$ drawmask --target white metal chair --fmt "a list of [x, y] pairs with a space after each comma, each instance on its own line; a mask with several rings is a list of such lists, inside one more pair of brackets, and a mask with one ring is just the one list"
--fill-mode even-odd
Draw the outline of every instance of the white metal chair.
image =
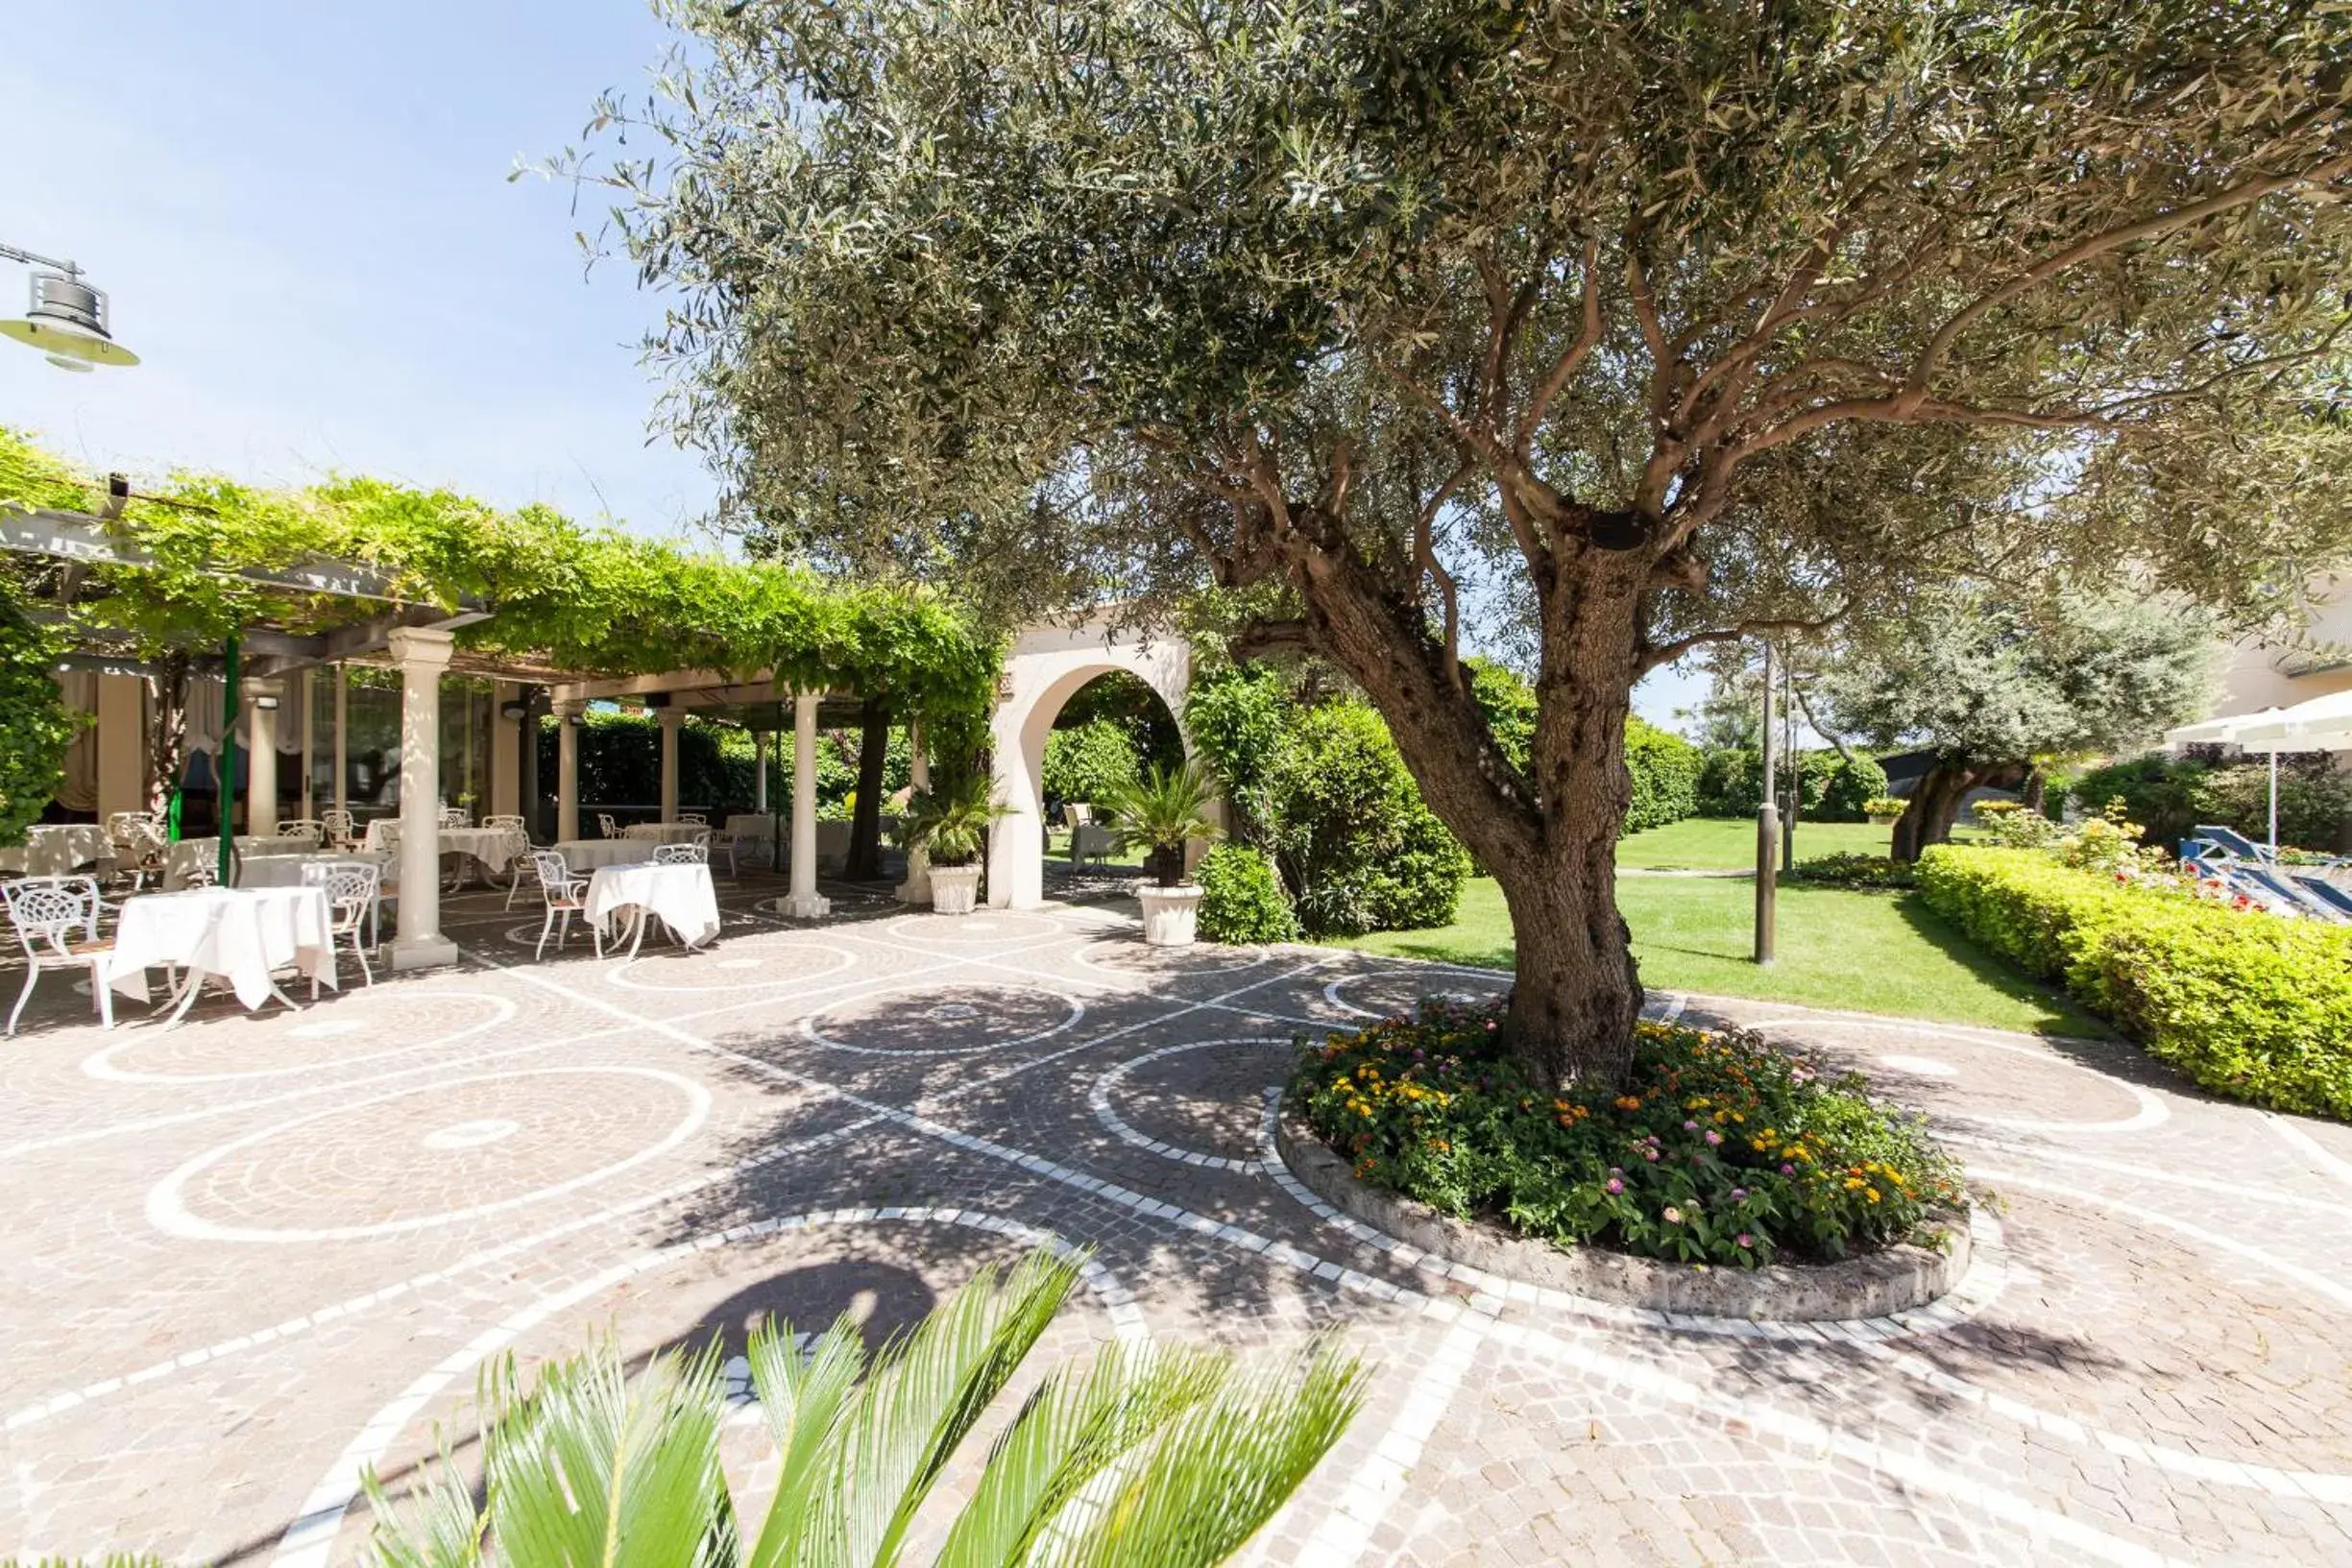
[[124, 835], [117, 841], [121, 848], [117, 862], [117, 874], [127, 879], [132, 894], [143, 891], [150, 876], [160, 883], [165, 873], [169, 845], [163, 831], [152, 818], [141, 814], [122, 813], [131, 819], [124, 823]]
[[182, 872], [180, 879], [182, 890], [188, 890], [211, 888], [218, 886], [217, 867], [211, 860], [205, 860], [192, 865]]
[[601, 836], [608, 838], [618, 838], [622, 836], [621, 829], [613, 816], [606, 812], [597, 812], [596, 817]]
[[528, 847], [526, 839], [526, 846], [522, 852], [515, 856], [507, 869], [509, 874], [509, 884], [504, 909], [511, 912], [516, 897], [524, 886], [542, 886], [539, 857], [541, 852]]
[[329, 808], [321, 811], [318, 819], [327, 843], [338, 850], [349, 850], [356, 847], [360, 841], [359, 830], [353, 815], [348, 808]]
[[680, 823], [703, 826], [709, 826], [709, 817], [707, 812], [695, 811], [678, 811], [674, 820]]
[[461, 807], [443, 807], [437, 814], [438, 827], [461, 829], [471, 826], [471, 820], [467, 809]]
[[295, 818], [282, 820], [277, 825], [276, 835], [280, 838], [303, 839], [315, 846], [325, 843], [326, 830], [321, 819]]
[[709, 847], [706, 841], [699, 839], [695, 841], [661, 845], [654, 850], [650, 862], [655, 864], [707, 864], [709, 859]]
[[488, 830], [504, 830], [516, 832], [526, 832], [525, 817], [517, 813], [485, 814], [479, 826]]
[[[380, 891], [381, 867], [366, 860], [308, 864], [303, 867], [303, 884], [323, 888], [328, 905], [330, 963], [336, 940], [348, 936], [366, 983], [372, 987], [373, 977], [361, 932], [375, 914]], [[311, 984], [312, 1000], [317, 1001], [320, 983], [315, 976]]]
[[739, 856], [747, 849], [757, 850], [759, 844], [748, 835], [731, 831], [713, 833], [707, 840], [709, 857], [715, 864], [716, 856], [723, 855], [727, 861], [728, 875], [732, 878], [740, 876]]
[[95, 1004], [104, 1028], [113, 1027], [110, 993], [104, 969], [114, 943], [99, 939], [100, 898], [96, 879], [85, 876], [28, 878], [0, 884], [0, 891], [27, 962], [29, 976], [7, 1023], [6, 1035], [14, 1036], [21, 1014], [45, 969], [85, 968]]
[[[555, 929], [559, 951], [565, 946], [571, 918], [576, 913], [586, 917], [586, 897], [590, 879], [574, 877], [561, 854], [550, 850], [533, 851], [530, 856], [542, 890], [546, 912], [534, 958], [544, 957], [545, 946], [551, 928]], [[593, 921], [588, 921], [598, 959], [602, 958], [602, 929]]]

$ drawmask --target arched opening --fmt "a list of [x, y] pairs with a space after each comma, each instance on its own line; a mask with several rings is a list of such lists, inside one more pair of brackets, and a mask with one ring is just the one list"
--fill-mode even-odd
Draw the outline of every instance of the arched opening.
[[998, 907], [1030, 907], [1044, 901], [1046, 858], [1051, 845], [1068, 861], [1070, 826], [1060, 798], [1049, 803], [1047, 754], [1066, 713], [1077, 727], [1091, 723], [1133, 724], [1138, 740], [1152, 748], [1136, 760], [1179, 760], [1191, 752], [1179, 719], [1189, 684], [1189, 649], [1179, 641], [1118, 641], [1093, 624], [1075, 628], [1035, 629], [1021, 638], [1007, 661], [1004, 691], [992, 726], [995, 783], [1009, 813], [992, 832], [988, 867], [988, 902]]
[[1152, 769], [1180, 766], [1187, 757], [1182, 727], [1165, 700], [1146, 682], [1124, 668], [1095, 674], [1066, 697], [1047, 727], [1037, 777], [1045, 815], [1046, 885], [1092, 867], [1140, 861], [1140, 855], [1117, 850], [1108, 828], [1109, 806], [1119, 792]]

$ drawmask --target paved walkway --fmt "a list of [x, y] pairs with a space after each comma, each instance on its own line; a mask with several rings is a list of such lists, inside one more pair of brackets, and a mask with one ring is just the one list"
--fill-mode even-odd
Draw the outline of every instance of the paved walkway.
[[[1837, 1325], [1793, 1334], [1728, 1321], [1642, 1322], [1593, 1303], [1485, 1289], [1316, 1211], [1268, 1160], [1262, 1108], [1295, 1034], [1405, 1006], [1418, 991], [1487, 991], [1496, 977], [1305, 948], [1154, 953], [1124, 903], [941, 920], [838, 888], [836, 921], [789, 928], [741, 883], [715, 953], [530, 962], [538, 923], [476, 894], [450, 905], [467, 965], [249, 1020], [210, 1003], [185, 1027], [95, 1030], [58, 975], [1, 1060], [0, 1552], [151, 1550], [180, 1560], [346, 1561], [366, 1530], [351, 1479], [369, 1460], [397, 1484], [463, 1406], [485, 1356], [558, 1352], [608, 1328], [632, 1353], [743, 1328], [762, 1311], [816, 1323], [847, 1309], [879, 1333], [909, 1319], [982, 1263], [1044, 1240], [1092, 1248], [1090, 1289], [1048, 1339], [1052, 1354], [1125, 1334], [1272, 1344], [1335, 1325], [1382, 1365], [1370, 1406], [1337, 1456], [1251, 1553], [1262, 1563], [2352, 1561], [2352, 1131], [2203, 1101], [2119, 1049], [1735, 1002], [1718, 1009], [1858, 1063], [1933, 1116], [1992, 1190], [1985, 1254], [1939, 1330], [1892, 1338]], [[731, 1428], [731, 1462], [757, 1471], [759, 1428]]]

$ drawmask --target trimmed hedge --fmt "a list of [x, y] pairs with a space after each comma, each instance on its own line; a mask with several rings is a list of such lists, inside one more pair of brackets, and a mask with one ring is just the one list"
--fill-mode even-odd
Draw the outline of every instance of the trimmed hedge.
[[1226, 843], [1215, 846], [1200, 860], [1194, 878], [1203, 891], [1198, 913], [1200, 935], [1210, 941], [1238, 944], [1287, 942], [1297, 939], [1297, 921], [1273, 865], [1259, 850], [1244, 844]]
[[[1885, 794], [1889, 785], [1882, 768], [1874, 758], [1858, 752], [1851, 764], [1832, 750], [1807, 750], [1801, 762], [1802, 816], [1812, 821], [1864, 821], [1869, 800]], [[1752, 817], [1761, 805], [1761, 758], [1753, 748], [1733, 748], [1705, 752], [1695, 792], [1694, 813], [1710, 817]]]
[[1692, 816], [1698, 811], [1698, 788], [1705, 759], [1703, 752], [1683, 738], [1636, 717], [1629, 719], [1623, 747], [1632, 785], [1629, 808], [1621, 832], [1628, 834], [1670, 824]]
[[1975, 941], [2038, 977], [2059, 981], [2082, 1004], [2142, 1042], [2149, 1052], [2214, 1093], [2283, 1110], [2352, 1120], [2352, 929], [2284, 919], [2068, 867], [2043, 852], [1947, 845], [1929, 848], [1917, 864], [1917, 880], [1927, 904]]

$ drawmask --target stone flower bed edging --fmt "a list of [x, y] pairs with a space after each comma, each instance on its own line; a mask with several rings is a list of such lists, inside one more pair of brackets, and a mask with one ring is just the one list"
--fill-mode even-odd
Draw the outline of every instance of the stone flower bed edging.
[[1520, 1239], [1489, 1222], [1456, 1220], [1417, 1200], [1358, 1182], [1346, 1162], [1285, 1109], [1273, 1119], [1276, 1152], [1299, 1183], [1340, 1211], [1430, 1254], [1516, 1281], [1661, 1313], [1780, 1321], [1809, 1321], [1890, 1316], [1927, 1305], [1956, 1288], [1969, 1268], [1972, 1242], [1965, 1213], [1941, 1217], [1941, 1247], [1910, 1242], [1830, 1265], [1773, 1266], [1752, 1270], [1675, 1264], [1587, 1247], [1564, 1249], [1540, 1240]]

